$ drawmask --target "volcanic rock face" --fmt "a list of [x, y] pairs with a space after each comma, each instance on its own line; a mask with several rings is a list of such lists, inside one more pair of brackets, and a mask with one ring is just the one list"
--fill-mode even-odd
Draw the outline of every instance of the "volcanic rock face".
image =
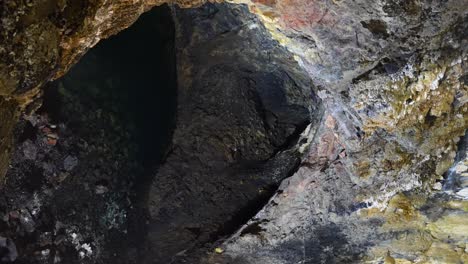
[[[403, 68], [415, 51], [421, 49], [432, 50], [440, 48], [442, 38], [450, 31], [455, 32], [457, 25], [462, 25], [466, 15], [466, 0], [428, 1], [411, 0], [407, 1], [393, 0], [371, 1], [327, 1], [305, 0], [274, 0], [272, 1], [252, 1], [248, 2], [253, 12], [258, 14], [271, 31], [273, 36], [300, 57], [300, 61], [314, 79], [317, 85], [322, 85], [326, 88], [345, 89], [355, 78], [379, 66], [389, 74], [394, 73]], [[457, 46], [456, 42], [443, 44], [448, 47], [453, 45]]]
[[[178, 100], [177, 123], [170, 154], [155, 175], [144, 202], [149, 214], [145, 247], [140, 249], [141, 263], [199, 262], [216, 263], [420, 263], [467, 263], [467, 184], [466, 137], [460, 142], [468, 127], [467, 44], [468, 4], [466, 0], [431, 1], [419, 0], [337, 1], [298, 0], [244, 1], [250, 11], [258, 16], [259, 21], [243, 7], [223, 4], [208, 5], [192, 10], [173, 9], [177, 30]], [[19, 4], [9, 1], [0, 4], [2, 19], [0, 58], [0, 173], [6, 170], [12, 131], [20, 108], [26, 106], [39, 91], [36, 87], [61, 74], [97, 41], [129, 25], [155, 1], [97, 1], [80, 6], [73, 1], [34, 1]], [[234, 231], [251, 216], [250, 221], [217, 247], [216, 253], [203, 256], [204, 249], [212, 249], [210, 243]], [[309, 122], [304, 139], [297, 142], [301, 132]], [[255, 213], [268, 200], [263, 209]]]
[[232, 232], [263, 206], [282, 179], [294, 172], [300, 160], [298, 148], [292, 148], [316, 111], [317, 105], [310, 80], [294, 61], [291, 54], [270, 39], [262, 25], [244, 6], [208, 4], [200, 8], [192, 10], [175, 9], [174, 14], [177, 27], [178, 88], [178, 103], [177, 124], [170, 153], [155, 177], [149, 193], [148, 201], [151, 220], [148, 229], [148, 257], [144, 263], [168, 263], [178, 252], [188, 253], [195, 246], [200, 246]]
[[[457, 188], [451, 190], [442, 179], [456, 156], [457, 144], [467, 129], [467, 56], [466, 41], [468, 32], [466, 2], [394, 1], [351, 2], [297, 1], [288, 4], [284, 1], [253, 3], [252, 10], [260, 15], [274, 37], [296, 54], [299, 61], [316, 83], [325, 108], [323, 120], [309, 136], [313, 140], [307, 156], [296, 174], [282, 183], [279, 194], [241, 230], [224, 244], [225, 254], [236, 263], [336, 263], [394, 261], [462, 263], [467, 261], [465, 247], [468, 231], [466, 223], [466, 201], [463, 166], [451, 169], [448, 175], [458, 170]], [[218, 255], [209, 261], [220, 262]], [[461, 148], [459, 156], [466, 151]]]

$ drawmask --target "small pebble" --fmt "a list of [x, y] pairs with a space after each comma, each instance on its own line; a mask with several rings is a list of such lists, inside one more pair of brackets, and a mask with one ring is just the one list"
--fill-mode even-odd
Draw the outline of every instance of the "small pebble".
[[46, 249], [41, 251], [42, 256], [46, 257], [47, 256], [50, 254], [50, 249]]
[[78, 164], [78, 159], [76, 157], [72, 156], [67, 156], [64, 161], [64, 168], [66, 171], [70, 171], [74, 169]]
[[108, 192], [108, 188], [105, 186], [101, 185], [97, 185], [95, 191], [95, 193], [101, 195], [99, 194], [103, 194], [107, 192]]

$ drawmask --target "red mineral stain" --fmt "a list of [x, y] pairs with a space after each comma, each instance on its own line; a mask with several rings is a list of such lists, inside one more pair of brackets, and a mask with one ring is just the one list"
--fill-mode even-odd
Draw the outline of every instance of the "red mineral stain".
[[51, 133], [51, 129], [47, 127], [43, 127], [42, 129], [41, 127], [41, 131], [46, 134]]
[[333, 22], [333, 18], [328, 9], [329, 8], [324, 5], [323, 1], [309, 0], [286, 0], [279, 2], [279, 10], [281, 21], [285, 28], [289, 28], [297, 30], [304, 30], [311, 29], [319, 24], [324, 25], [328, 25]]
[[57, 143], [57, 139], [49, 138], [47, 140], [47, 144], [53, 146], [55, 146]]

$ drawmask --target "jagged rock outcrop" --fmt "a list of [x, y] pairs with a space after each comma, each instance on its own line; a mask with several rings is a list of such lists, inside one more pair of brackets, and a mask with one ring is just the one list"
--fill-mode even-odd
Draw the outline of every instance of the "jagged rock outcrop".
[[[463, 219], [467, 217], [464, 179], [459, 180], [458, 189], [452, 191], [446, 188], [443, 180], [456, 155], [457, 144], [468, 128], [467, 99], [467, 1], [434, 2], [430, 1], [334, 1], [330, 2], [320, 1], [260, 1], [251, 3], [251, 10], [259, 14], [274, 37], [296, 54], [298, 60], [314, 80], [324, 104], [325, 113], [320, 124], [311, 130], [311, 146], [302, 166], [295, 175], [283, 182], [279, 192], [262, 211], [224, 245], [225, 254], [235, 263], [340, 263], [385, 261], [389, 263], [462, 263], [467, 261], [466, 246], [468, 227]], [[215, 255], [210, 261], [221, 261]], [[466, 169], [458, 168], [460, 174]]]

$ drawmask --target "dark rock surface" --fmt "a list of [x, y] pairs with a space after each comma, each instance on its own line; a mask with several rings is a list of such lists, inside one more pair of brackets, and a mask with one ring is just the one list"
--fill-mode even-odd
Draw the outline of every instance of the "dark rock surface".
[[25, 264], [54, 263], [72, 264], [77, 263], [119, 263], [124, 264], [137, 263], [136, 249], [141, 245], [143, 235], [138, 226], [145, 221], [146, 214], [138, 205], [138, 191], [147, 183], [152, 172], [162, 159], [175, 122], [176, 96], [174, 29], [169, 8], [165, 6], [145, 15], [130, 29], [100, 44], [89, 52], [66, 76], [48, 85], [44, 98], [44, 103], [37, 113], [23, 117], [16, 128], [16, 147], [6, 181], [1, 190], [0, 201], [0, 232], [7, 240], [0, 239], [0, 263], [11, 263], [7, 259], [16, 259], [15, 263]]
[[[292, 55], [270, 38], [263, 27], [254, 16], [249, 13], [246, 7], [223, 4], [207, 4], [197, 9], [187, 10], [174, 9], [177, 30], [178, 82], [178, 102], [177, 123], [170, 152], [154, 179], [148, 197], [150, 220], [148, 227], [148, 249], [144, 263], [168, 263], [177, 255], [182, 258], [190, 253], [193, 248], [202, 246], [234, 231], [260, 209], [276, 189], [281, 180], [295, 172], [300, 160], [300, 154], [295, 145], [300, 135], [309, 123], [317, 108], [311, 82], [293, 60]], [[190, 257], [185, 263], [197, 263]]]

